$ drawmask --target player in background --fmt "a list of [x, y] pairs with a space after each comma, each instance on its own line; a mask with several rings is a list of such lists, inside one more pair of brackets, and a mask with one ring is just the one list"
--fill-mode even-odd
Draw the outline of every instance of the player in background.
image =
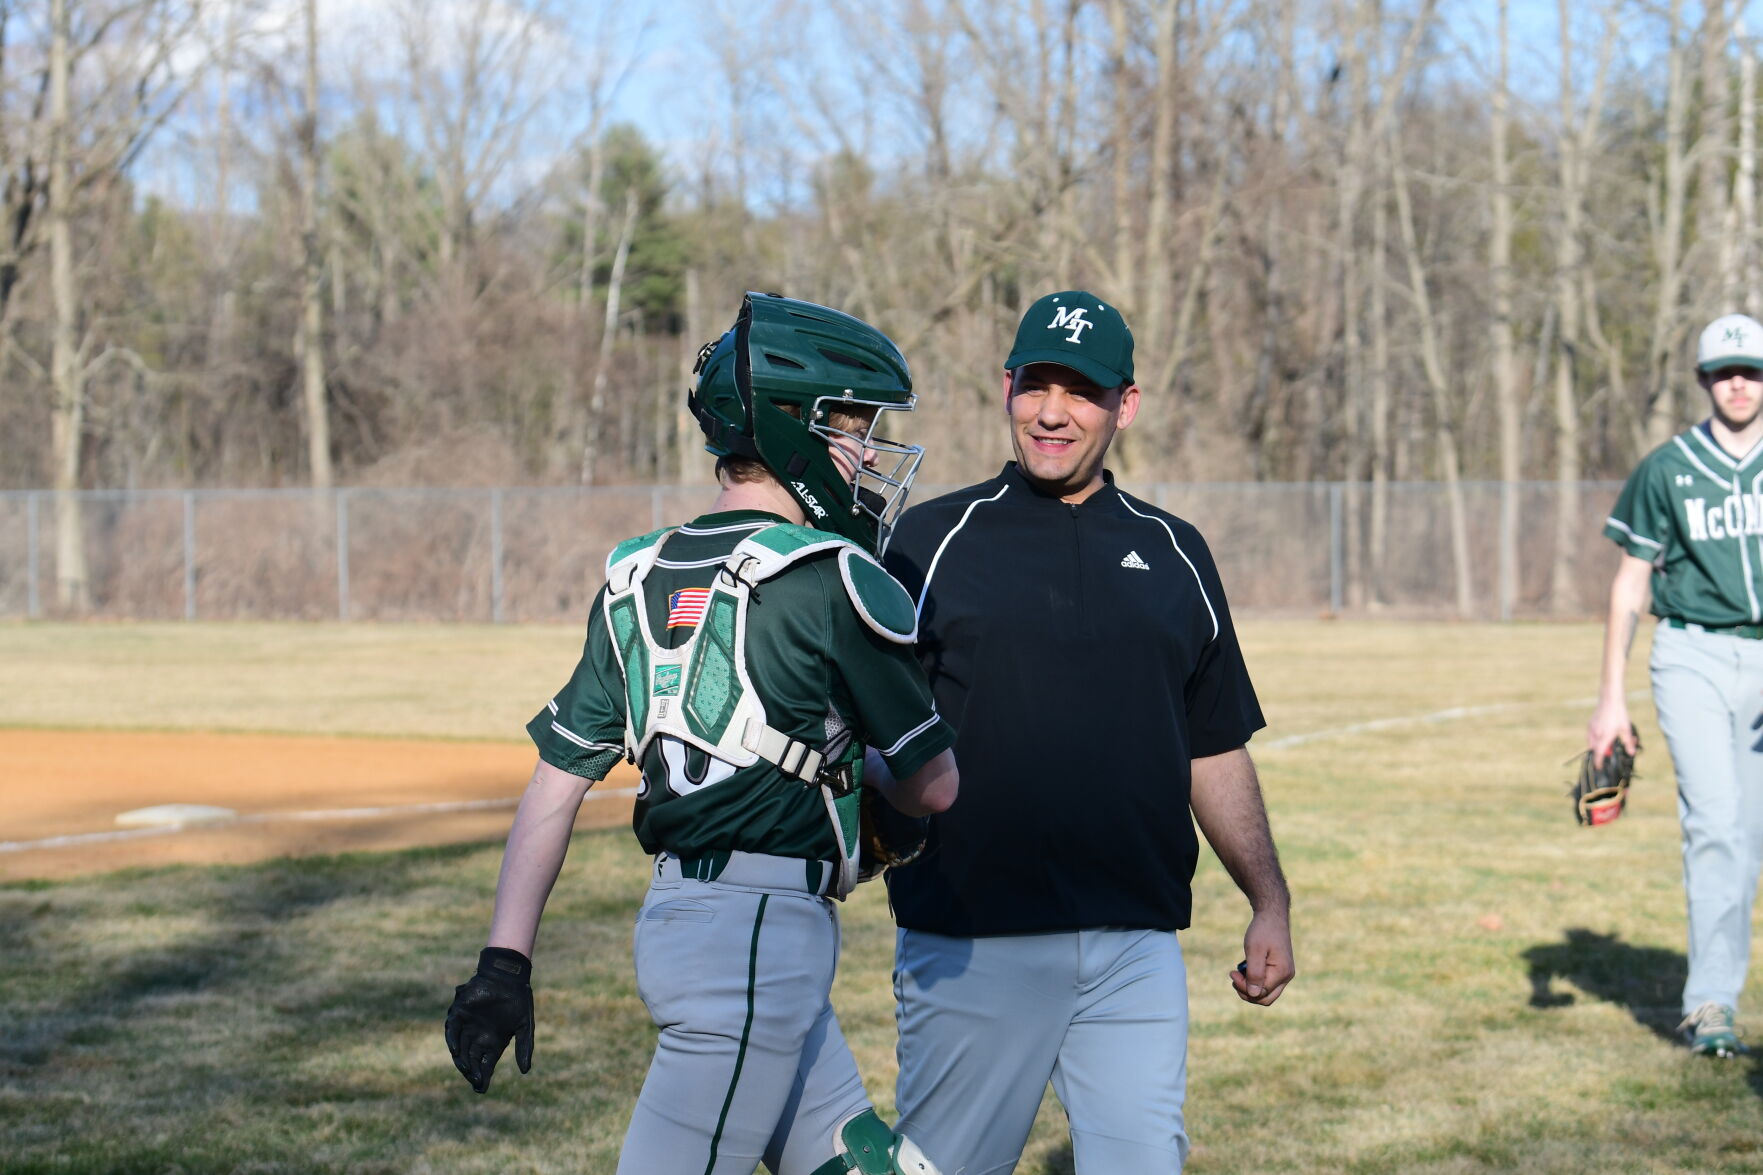
[[721, 489], [709, 511], [686, 524], [620, 543], [608, 559], [608, 582], [593, 602], [583, 656], [567, 686], [528, 724], [540, 758], [509, 835], [489, 937], [476, 976], [458, 989], [445, 1034], [458, 1068], [481, 1094], [511, 1036], [524, 1073], [532, 1050], [531, 976], [536, 931], [585, 791], [627, 753], [643, 770], [633, 829], [656, 863], [633, 937], [638, 990], [661, 1034], [622, 1148], [619, 1175], [749, 1175], [761, 1161], [777, 1175], [836, 1175], [848, 1171], [934, 1175], [935, 1169], [874, 1114], [828, 998], [840, 946], [836, 905], [856, 880], [856, 808], [866, 746], [889, 768], [886, 796], [908, 816], [944, 811], [958, 790], [950, 727], [940, 719], [911, 647], [915, 626], [910, 598], [876, 561], [923, 451], [878, 438], [876, 420], [914, 405], [906, 362], [886, 336], [855, 318], [809, 303], [757, 293], [747, 295], [735, 326], [703, 353], [690, 404], [716, 456]]
[[1242, 1000], [1271, 1005], [1294, 975], [1287, 893], [1246, 741], [1263, 723], [1209, 550], [1194, 527], [1120, 490], [1102, 464], [1115, 432], [1132, 424], [1141, 394], [1133, 379], [1132, 336], [1118, 310], [1083, 290], [1043, 296], [1022, 319], [1000, 389], [1016, 458], [996, 478], [907, 511], [886, 559], [920, 606], [919, 650], [940, 709], [957, 726], [963, 800], [934, 819], [920, 860], [887, 873], [896, 919], [901, 1126], [936, 1164], [978, 1175], [1014, 1170], [1050, 1078], [1068, 1116], [1077, 1175], [1178, 1172], [1188, 1148], [1184, 1114], [1188, 982], [1177, 932], [1188, 927], [1198, 825], [1252, 906], [1243, 967], [1228, 976]]
[[1689, 971], [1682, 995], [1683, 1031], [1695, 1053], [1725, 1057], [1744, 1051], [1734, 1020], [1749, 961], [1752, 911], [1763, 854], [1763, 445], [1763, 324], [1736, 313], [1716, 319], [1699, 336], [1696, 366], [1698, 381], [1710, 400], [1712, 414], [1647, 455], [1628, 478], [1603, 532], [1624, 550], [1610, 592], [1598, 704], [1587, 727], [1588, 746], [1602, 759], [1616, 739], [1636, 749], [1624, 687], [1626, 666], [1643, 610], [1658, 616], [1650, 662], [1652, 693], [1676, 772], [1688, 919]]

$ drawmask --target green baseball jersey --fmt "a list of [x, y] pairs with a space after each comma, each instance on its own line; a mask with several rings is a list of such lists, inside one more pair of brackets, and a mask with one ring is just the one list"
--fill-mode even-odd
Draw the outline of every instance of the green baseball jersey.
[[[744, 652], [748, 674], [765, 710], [767, 725], [840, 761], [866, 746], [876, 747], [898, 779], [913, 773], [953, 742], [953, 732], [938, 714], [912, 646], [886, 641], [861, 620], [851, 603], [835, 551], [803, 560], [757, 586], [748, 602]], [[697, 857], [719, 850], [737, 850], [813, 860], [839, 860], [822, 793], [764, 760], [739, 769], [675, 738], [657, 737], [645, 752], [633, 827], [645, 850]], [[527, 726], [542, 759], [561, 769], [590, 779], [601, 779], [624, 753], [626, 695], [621, 670], [604, 618], [604, 587], [592, 606], [582, 657], [568, 683]], [[702, 617], [703, 593], [739, 541], [783, 519], [755, 510], [703, 515], [669, 535], [641, 589], [650, 629], [667, 648], [684, 644]]]
[[1705, 421], [1679, 434], [1644, 458], [1627, 481], [1603, 531], [1630, 555], [1652, 562], [1652, 613], [1715, 627], [1763, 623], [1763, 445], [1736, 459], [1719, 447]]

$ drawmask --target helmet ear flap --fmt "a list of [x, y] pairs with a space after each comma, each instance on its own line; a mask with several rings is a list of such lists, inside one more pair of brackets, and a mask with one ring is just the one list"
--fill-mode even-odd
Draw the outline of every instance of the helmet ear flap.
[[760, 459], [753, 433], [750, 376], [743, 388], [744, 348], [738, 321], [736, 326], [700, 348], [693, 370], [697, 378], [694, 387], [688, 390], [687, 406], [705, 435], [709, 452], [718, 457], [731, 456], [752, 460]]

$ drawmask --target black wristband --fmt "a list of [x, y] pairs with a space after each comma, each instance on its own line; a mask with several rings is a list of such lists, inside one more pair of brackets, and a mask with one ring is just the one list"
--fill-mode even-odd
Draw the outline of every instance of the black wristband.
[[532, 966], [531, 960], [521, 953], [509, 948], [487, 947], [480, 952], [477, 974], [497, 981], [524, 986], [530, 985]]

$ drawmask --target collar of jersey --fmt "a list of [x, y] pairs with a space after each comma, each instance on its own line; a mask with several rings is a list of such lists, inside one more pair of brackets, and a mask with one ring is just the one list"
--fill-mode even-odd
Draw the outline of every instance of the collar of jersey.
[[1708, 453], [1730, 469], [1743, 472], [1763, 450], [1763, 440], [1753, 443], [1752, 447], [1741, 457], [1735, 458], [1713, 437], [1711, 418], [1695, 425], [1689, 430]]
[[[1064, 502], [1058, 495], [1039, 486], [1024, 474], [1015, 461], [1008, 461], [996, 480], [1010, 487], [1014, 491], [1006, 496], [1006, 500], [1037, 508], [1070, 508], [1072, 504]], [[1112, 472], [1104, 468], [1102, 486], [1076, 506], [1081, 509], [1089, 510], [1118, 501], [1119, 495]]]
[[743, 509], [708, 513], [697, 517], [680, 528], [685, 533], [696, 534], [745, 525], [759, 526], [763, 524], [788, 523], [788, 519], [772, 512], [754, 509]]

